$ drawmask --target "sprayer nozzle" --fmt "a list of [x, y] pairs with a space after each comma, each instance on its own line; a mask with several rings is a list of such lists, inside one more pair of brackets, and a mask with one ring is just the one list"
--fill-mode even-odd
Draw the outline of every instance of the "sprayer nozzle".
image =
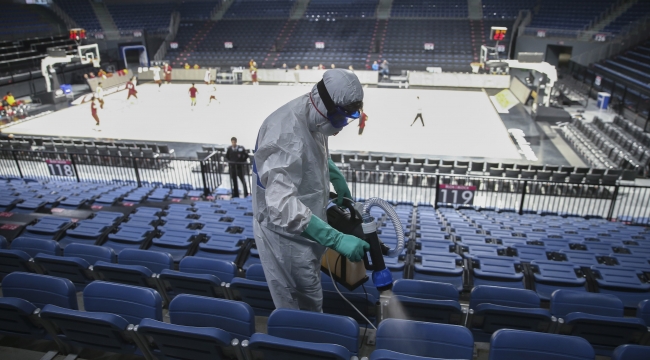
[[384, 291], [392, 289], [393, 281], [391, 272], [387, 269], [377, 271], [373, 271], [372, 275], [372, 279], [374, 284], [379, 291]]

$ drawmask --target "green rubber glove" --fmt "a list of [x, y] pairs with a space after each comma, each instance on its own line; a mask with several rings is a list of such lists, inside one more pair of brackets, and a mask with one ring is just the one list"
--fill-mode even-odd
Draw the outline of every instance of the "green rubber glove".
[[352, 235], [344, 234], [336, 230], [324, 221], [316, 216], [312, 215], [309, 223], [302, 235], [338, 252], [353, 262], [357, 262], [361, 260], [366, 252], [370, 249], [370, 245], [366, 242]]
[[347, 184], [345, 178], [333, 161], [330, 157], [328, 160], [329, 174], [330, 180], [338, 196], [338, 197], [335, 201], [336, 204], [340, 206], [343, 204], [343, 198], [351, 198], [351, 193]]

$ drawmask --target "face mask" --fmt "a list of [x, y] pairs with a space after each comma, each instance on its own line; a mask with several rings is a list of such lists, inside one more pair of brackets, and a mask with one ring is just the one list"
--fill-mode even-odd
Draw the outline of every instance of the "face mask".
[[331, 136], [336, 134], [342, 129], [334, 127], [329, 121], [327, 121], [318, 126], [318, 131], [326, 136]]

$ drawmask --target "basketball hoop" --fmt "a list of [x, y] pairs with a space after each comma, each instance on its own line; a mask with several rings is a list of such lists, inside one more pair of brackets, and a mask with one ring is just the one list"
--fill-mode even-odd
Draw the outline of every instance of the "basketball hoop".
[[95, 58], [91, 59], [91, 61], [93, 65], [93, 67], [98, 68], [100, 67], [100, 61], [97, 59], [93, 59]]

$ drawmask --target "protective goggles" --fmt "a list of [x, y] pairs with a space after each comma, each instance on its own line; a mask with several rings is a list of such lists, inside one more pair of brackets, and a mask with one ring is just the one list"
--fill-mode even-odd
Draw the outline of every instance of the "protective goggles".
[[317, 89], [320, 97], [324, 104], [327, 110], [327, 117], [331, 124], [336, 128], [342, 128], [346, 126], [351, 122], [359, 118], [360, 116], [360, 110], [363, 106], [363, 102], [358, 102], [344, 106], [339, 106], [334, 103], [329, 94], [322, 79], [317, 85]]

